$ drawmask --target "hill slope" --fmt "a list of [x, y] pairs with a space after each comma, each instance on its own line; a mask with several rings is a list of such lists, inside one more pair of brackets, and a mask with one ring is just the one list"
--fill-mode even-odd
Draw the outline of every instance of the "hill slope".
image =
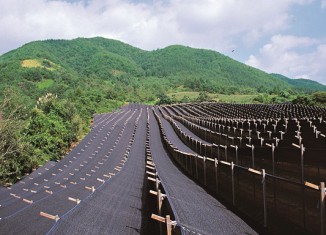
[[179, 87], [194, 91], [204, 91], [228, 94], [233, 93], [245, 93], [270, 92], [278, 88], [296, 90], [302, 92], [309, 92], [317, 90], [324, 90], [326, 87], [311, 81], [303, 80], [292, 80], [281, 76], [271, 75], [259, 70], [236, 61], [215, 51], [199, 49], [176, 45], [153, 51], [142, 50], [116, 40], [111, 40], [98, 37], [94, 38], [80, 38], [72, 40], [49, 40], [32, 42], [5, 54], [0, 57], [0, 88], [13, 87], [30, 99], [34, 99], [47, 92], [51, 92], [61, 95], [74, 91], [78, 87], [82, 90], [91, 90], [96, 89], [109, 99], [142, 102], [151, 102], [161, 93]]
[[[196, 92], [203, 101], [209, 96], [205, 92], [229, 94], [257, 94], [257, 92], [300, 91], [310, 92], [306, 84], [317, 87], [316, 83], [305, 81], [303, 89], [303, 80], [295, 83], [291, 80], [269, 74], [254, 68], [247, 66], [221, 54], [210, 50], [197, 49], [176, 45], [153, 51], [145, 51], [115, 40], [110, 40], [98, 37], [89, 39], [81, 38], [70, 40], [51, 40], [31, 42], [17, 49], [0, 56], [0, 137], [0, 161], [8, 165], [0, 164], [0, 183], [13, 182], [33, 168], [49, 160], [59, 160], [88, 130], [92, 114], [107, 112], [117, 108], [128, 102], [156, 103], [167, 98], [166, 93], [173, 91]], [[323, 102], [324, 98], [321, 93], [317, 98]], [[266, 96], [261, 96], [262, 103]]]
[[326, 86], [319, 83], [318, 82], [307, 79], [300, 78], [298, 79], [291, 79], [287, 77], [280, 74], [270, 74], [273, 76], [289, 84], [294, 88], [300, 91], [305, 92], [324, 91], [326, 91]]

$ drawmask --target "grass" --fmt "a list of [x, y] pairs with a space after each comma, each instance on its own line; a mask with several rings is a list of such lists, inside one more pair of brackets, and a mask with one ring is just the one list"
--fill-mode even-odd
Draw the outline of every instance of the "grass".
[[253, 103], [253, 99], [258, 96], [256, 94], [244, 95], [230, 95], [218, 94], [216, 99], [215, 100], [219, 102], [232, 103]]
[[54, 80], [50, 79], [43, 79], [43, 80], [37, 83], [37, 87], [40, 89], [46, 89], [52, 86], [55, 82]]
[[43, 60], [39, 59], [26, 59], [28, 60], [24, 60], [21, 62], [21, 66], [25, 68], [37, 68], [37, 67], [46, 69], [51, 70], [55, 70], [58, 66], [54, 63], [48, 60], [44, 59]]
[[[253, 103], [253, 99], [258, 96], [256, 95], [258, 94], [244, 95], [229, 95], [212, 93], [208, 93], [209, 98], [217, 102], [234, 103]], [[185, 91], [178, 91], [176, 92], [170, 92], [167, 94], [169, 97], [179, 101], [188, 96], [189, 100], [193, 101], [197, 99], [199, 95], [199, 92]]]
[[23, 66], [21, 67], [31, 68], [38, 67], [42, 67], [42, 66], [39, 60], [33, 59], [29, 59], [27, 60], [23, 60], [21, 65]]

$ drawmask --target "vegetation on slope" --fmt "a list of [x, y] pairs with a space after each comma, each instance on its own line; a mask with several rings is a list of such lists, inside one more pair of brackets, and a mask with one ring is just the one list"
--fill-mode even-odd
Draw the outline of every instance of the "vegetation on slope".
[[[158, 103], [185, 102], [199, 102], [209, 100], [237, 102], [245, 96], [248, 102], [282, 102], [294, 99], [299, 103], [312, 103], [323, 100], [323, 94], [308, 96], [302, 93], [323, 90], [325, 86], [307, 81], [293, 81], [279, 76], [271, 75], [233, 60], [219, 53], [210, 50], [196, 49], [177, 45], [153, 51], [145, 51], [115, 40], [110, 40], [98, 37], [90, 39], [80, 38], [72, 40], [50, 40], [28, 43], [22, 47], [0, 56], [0, 112], [0, 184], [12, 183], [37, 166], [49, 160], [58, 160], [65, 155], [69, 148], [87, 132], [92, 114], [107, 112], [117, 108], [127, 102]], [[227, 99], [230, 94], [236, 99]], [[179, 92], [185, 92], [181, 98]]]

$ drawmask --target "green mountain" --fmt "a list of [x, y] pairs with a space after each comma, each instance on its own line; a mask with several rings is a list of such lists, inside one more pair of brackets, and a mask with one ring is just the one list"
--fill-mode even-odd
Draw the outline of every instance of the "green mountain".
[[[105, 99], [140, 102], [153, 102], [159, 94], [181, 87], [189, 91], [207, 91], [213, 93], [231, 94], [236, 93], [244, 94], [262, 92], [272, 92], [276, 90], [284, 89], [302, 92], [309, 92], [317, 90], [325, 90], [326, 86], [307, 80], [292, 80], [279, 75], [269, 74], [241, 63], [212, 50], [197, 49], [176, 45], [153, 51], [147, 51], [139, 49], [119, 41], [97, 37], [95, 38], [80, 38], [72, 40], [48, 40], [31, 42], [17, 49], [0, 56], [0, 89], [4, 90], [8, 87], [12, 87], [28, 99], [35, 99], [48, 92], [54, 93], [63, 96], [80, 91], [87, 92], [96, 91], [93, 96], [101, 97], [93, 99]], [[95, 106], [94, 111], [99, 111]]]
[[326, 91], [326, 86], [319, 83], [318, 82], [307, 79], [300, 78], [298, 79], [292, 79], [287, 77], [280, 74], [270, 74], [273, 76], [291, 85], [291, 87], [302, 92], [307, 92]]
[[[177, 45], [153, 51], [145, 51], [115, 40], [110, 40], [98, 37], [89, 39], [81, 38], [70, 40], [51, 40], [31, 42], [17, 49], [0, 56], [0, 181], [0, 185], [15, 182], [26, 173], [49, 160], [59, 160], [81, 139], [84, 134], [88, 132], [92, 114], [111, 111], [128, 102], [154, 103], [158, 101], [170, 102], [167, 92], [186, 92], [197, 91], [200, 99], [205, 100], [209, 97], [207, 92], [226, 94], [257, 94], [256, 102], [282, 102], [287, 101], [290, 95], [318, 90], [324, 90], [325, 86], [306, 80], [291, 80], [279, 75], [271, 75], [259, 70], [236, 61], [215, 51], [198, 49]], [[296, 102], [309, 104], [313, 101], [325, 104], [325, 93], [315, 93], [313, 98], [302, 96], [297, 98]], [[270, 98], [267, 93], [273, 94]]]

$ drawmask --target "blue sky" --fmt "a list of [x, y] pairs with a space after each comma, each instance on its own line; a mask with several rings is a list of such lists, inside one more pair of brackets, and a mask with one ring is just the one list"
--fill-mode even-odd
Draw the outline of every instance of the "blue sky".
[[88, 37], [101, 36], [120, 40], [142, 49], [151, 50], [174, 44], [180, 44], [198, 48], [204, 48], [218, 51], [239, 61], [271, 73], [280, 73], [292, 78], [308, 78], [326, 84], [326, 0], [196, 0], [57, 0], [0, 0], [0, 55], [31, 41], [47, 39], [70, 39], [78, 37]]

